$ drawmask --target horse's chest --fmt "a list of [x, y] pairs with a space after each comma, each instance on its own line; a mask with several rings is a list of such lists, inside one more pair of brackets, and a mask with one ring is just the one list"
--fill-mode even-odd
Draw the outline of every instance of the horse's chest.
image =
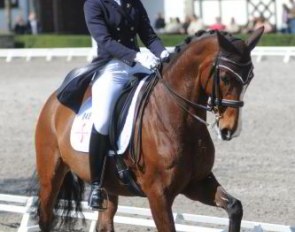
[[211, 171], [213, 167], [214, 161], [214, 146], [212, 142], [201, 139], [198, 139], [195, 148], [195, 150], [191, 156], [192, 162], [192, 169], [194, 174], [197, 175], [203, 176], [204, 175], [208, 175]]

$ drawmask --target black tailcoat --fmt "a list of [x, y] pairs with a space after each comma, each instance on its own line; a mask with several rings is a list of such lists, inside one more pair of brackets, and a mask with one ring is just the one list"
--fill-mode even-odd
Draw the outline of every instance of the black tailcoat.
[[86, 0], [84, 6], [84, 12], [87, 26], [90, 33], [97, 43], [98, 47], [98, 57], [94, 60], [102, 60], [107, 61], [111, 59], [116, 58], [131, 66], [134, 65], [134, 58], [139, 49], [136, 38], [137, 34], [144, 44], [152, 53], [158, 57], [165, 48], [151, 26], [146, 10], [140, 0], [121, 0], [121, 6], [117, 4], [114, 0]]

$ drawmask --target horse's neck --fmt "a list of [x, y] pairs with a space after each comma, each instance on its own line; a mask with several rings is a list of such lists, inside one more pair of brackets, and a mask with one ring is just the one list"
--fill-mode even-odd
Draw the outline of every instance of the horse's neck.
[[[145, 112], [143, 124], [144, 137], [153, 144], [153, 147], [157, 148], [159, 153], [168, 154], [176, 157], [178, 154], [182, 154], [184, 149], [193, 149], [195, 141], [200, 135], [208, 134], [207, 127], [203, 124], [195, 120], [177, 104], [175, 97], [171, 94], [162, 81], [159, 81], [155, 87], [149, 99], [149, 103], [145, 109]], [[200, 55], [202, 51], [198, 53], [198, 58], [193, 60], [185, 56], [190, 54], [188, 53], [182, 54], [183, 58], [179, 56], [177, 60], [172, 61], [163, 71], [163, 78], [173, 90], [186, 99], [199, 104], [206, 105], [206, 97], [201, 87], [201, 83], [199, 79], [199, 69], [202, 62], [206, 57], [206, 54]], [[196, 111], [190, 108], [189, 110], [205, 120], [206, 118], [206, 112], [203, 110]], [[172, 156], [168, 160], [173, 161]]]
[[[194, 56], [186, 52], [180, 56], [175, 64], [167, 68], [163, 74], [165, 80], [171, 88], [178, 94], [184, 98], [194, 103], [205, 105], [207, 104], [208, 97], [205, 94], [202, 88], [200, 79], [201, 73], [201, 67], [206, 65], [211, 59], [209, 55], [204, 53], [204, 49], [196, 50], [198, 49], [192, 49], [194, 53], [198, 54], [198, 58], [188, 58]], [[168, 91], [164, 91], [166, 104], [170, 104], [175, 105], [175, 100]], [[203, 117], [204, 110], [197, 110], [196, 114], [202, 114], [198, 116]], [[178, 107], [180, 110], [179, 112], [183, 113], [185, 112]]]
[[[176, 62], [169, 67], [164, 70], [163, 77], [165, 82], [178, 94], [184, 98], [195, 103], [206, 105], [207, 99], [201, 87], [200, 81], [198, 80], [199, 76], [199, 66], [201, 63], [202, 58], [197, 62], [187, 62], [188, 59], [182, 57], [183, 63], [180, 56], [177, 62]], [[173, 95], [169, 92], [161, 81], [160, 81], [155, 88], [153, 95], [153, 110], [159, 117], [159, 121], [166, 130], [170, 130], [178, 133], [182, 133], [181, 128], [186, 130], [190, 127], [189, 123], [194, 124], [193, 126], [195, 129], [195, 124], [202, 125], [200, 122], [193, 120], [190, 115], [186, 112], [178, 105], [177, 101]], [[206, 120], [206, 112], [203, 110], [193, 110], [197, 115], [205, 120]]]
[[195, 103], [202, 104], [206, 104], [208, 98], [205, 94], [201, 86], [200, 77], [201, 73], [205, 68], [209, 70], [208, 67], [215, 57], [217, 46], [214, 37], [209, 37], [192, 43], [192, 45], [187, 47], [187, 49], [182, 52], [173, 64], [172, 64], [165, 69], [163, 75], [165, 79], [169, 84], [178, 94], [191, 101]]

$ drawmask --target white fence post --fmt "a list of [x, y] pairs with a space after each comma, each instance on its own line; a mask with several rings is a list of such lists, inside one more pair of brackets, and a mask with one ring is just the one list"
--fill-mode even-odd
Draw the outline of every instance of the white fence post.
[[23, 215], [20, 226], [18, 232], [27, 232], [27, 228], [29, 223], [31, 210], [32, 205], [33, 207], [34, 197], [30, 197], [30, 199], [29, 197], [25, 206], [25, 213]]

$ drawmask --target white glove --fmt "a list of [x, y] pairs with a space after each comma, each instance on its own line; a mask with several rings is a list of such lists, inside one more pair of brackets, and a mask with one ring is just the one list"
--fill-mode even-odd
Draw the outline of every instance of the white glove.
[[159, 64], [160, 60], [156, 56], [151, 53], [144, 53], [138, 52], [136, 55], [134, 60], [137, 62], [141, 63], [140, 64], [148, 69], [151, 69], [155, 67]]
[[163, 50], [160, 55], [161, 60], [165, 60], [164, 59], [169, 57], [170, 54], [169, 53], [167, 50]]

